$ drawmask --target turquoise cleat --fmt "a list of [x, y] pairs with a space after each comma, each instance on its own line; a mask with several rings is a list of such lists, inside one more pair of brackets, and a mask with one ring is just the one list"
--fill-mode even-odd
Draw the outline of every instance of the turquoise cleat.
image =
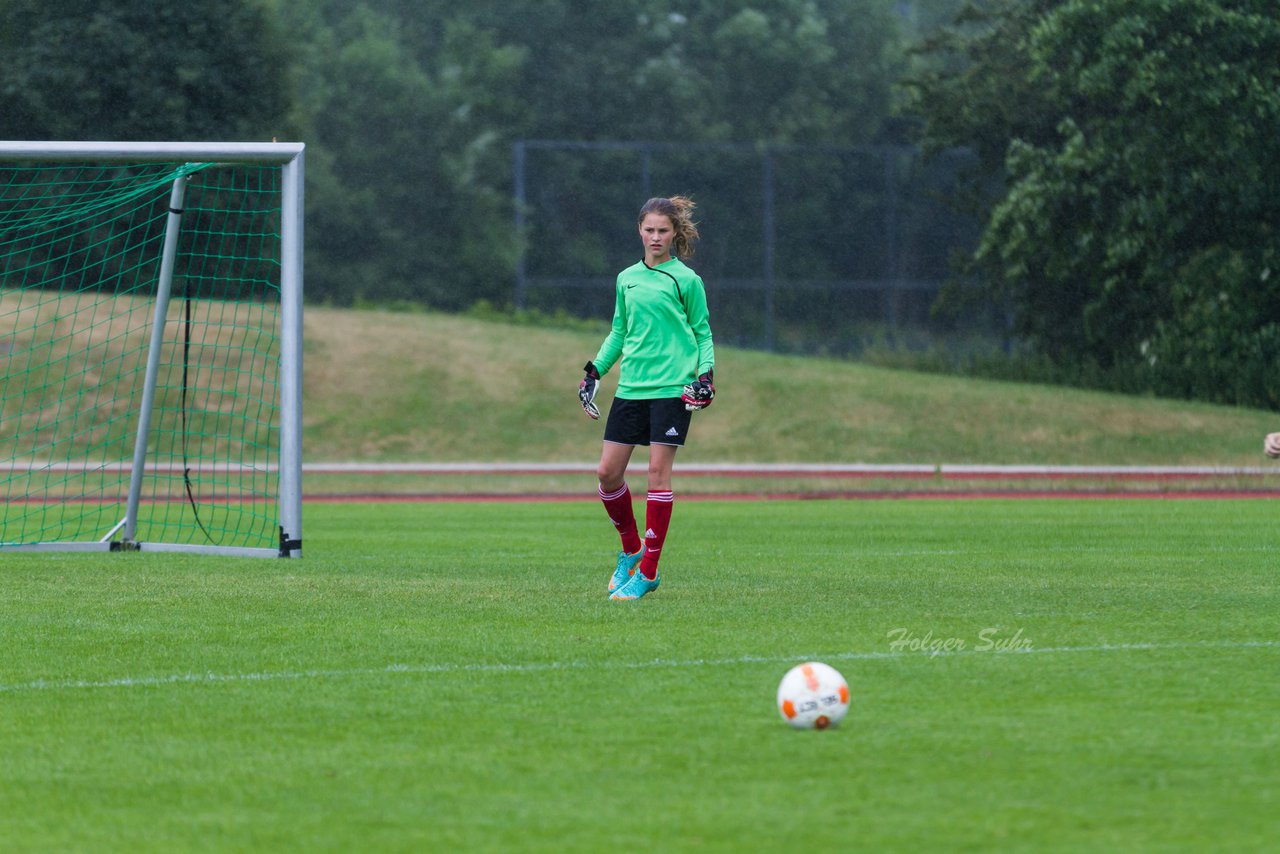
[[617, 565], [609, 583], [608, 589], [611, 593], [620, 588], [627, 583], [635, 572], [636, 567], [645, 553], [645, 547], [642, 543], [641, 549], [633, 554], [628, 554], [624, 551], [618, 552]]
[[660, 572], [651, 580], [644, 577], [642, 573], [637, 571], [631, 577], [624, 585], [611, 594], [611, 599], [621, 601], [632, 601], [640, 599], [648, 593], [657, 589], [660, 583]]

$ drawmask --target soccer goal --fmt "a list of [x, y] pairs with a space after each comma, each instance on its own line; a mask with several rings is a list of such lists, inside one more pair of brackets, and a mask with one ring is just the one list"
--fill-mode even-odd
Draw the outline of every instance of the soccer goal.
[[170, 551], [258, 556], [301, 557], [302, 250], [304, 145], [295, 143], [237, 144], [0, 142], [0, 479], [3, 483], [0, 551]]

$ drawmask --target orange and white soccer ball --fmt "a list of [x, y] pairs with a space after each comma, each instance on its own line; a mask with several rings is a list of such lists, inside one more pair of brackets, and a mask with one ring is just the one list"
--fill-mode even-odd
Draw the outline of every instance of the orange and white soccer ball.
[[787, 672], [779, 686], [777, 696], [778, 709], [784, 720], [797, 729], [824, 729], [837, 726], [847, 713], [850, 705], [850, 693], [847, 682], [840, 673], [828, 665], [818, 662], [808, 662], [796, 666]]

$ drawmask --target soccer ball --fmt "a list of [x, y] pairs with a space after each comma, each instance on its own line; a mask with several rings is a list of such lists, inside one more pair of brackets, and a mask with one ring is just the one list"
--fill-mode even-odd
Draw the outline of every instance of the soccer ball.
[[781, 681], [777, 694], [778, 709], [784, 720], [796, 729], [824, 729], [837, 726], [847, 713], [850, 702], [850, 692], [846, 681], [840, 673], [828, 665], [816, 661], [798, 665], [787, 672]]

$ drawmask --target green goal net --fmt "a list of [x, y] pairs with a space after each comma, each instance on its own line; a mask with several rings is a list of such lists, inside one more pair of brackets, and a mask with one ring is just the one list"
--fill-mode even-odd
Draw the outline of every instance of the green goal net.
[[0, 479], [4, 488], [0, 550], [175, 550], [300, 556], [298, 421], [300, 417], [300, 212], [300, 167], [300, 145], [249, 156], [244, 150], [128, 150], [53, 152], [57, 158], [43, 161], [24, 149], [0, 160]]

